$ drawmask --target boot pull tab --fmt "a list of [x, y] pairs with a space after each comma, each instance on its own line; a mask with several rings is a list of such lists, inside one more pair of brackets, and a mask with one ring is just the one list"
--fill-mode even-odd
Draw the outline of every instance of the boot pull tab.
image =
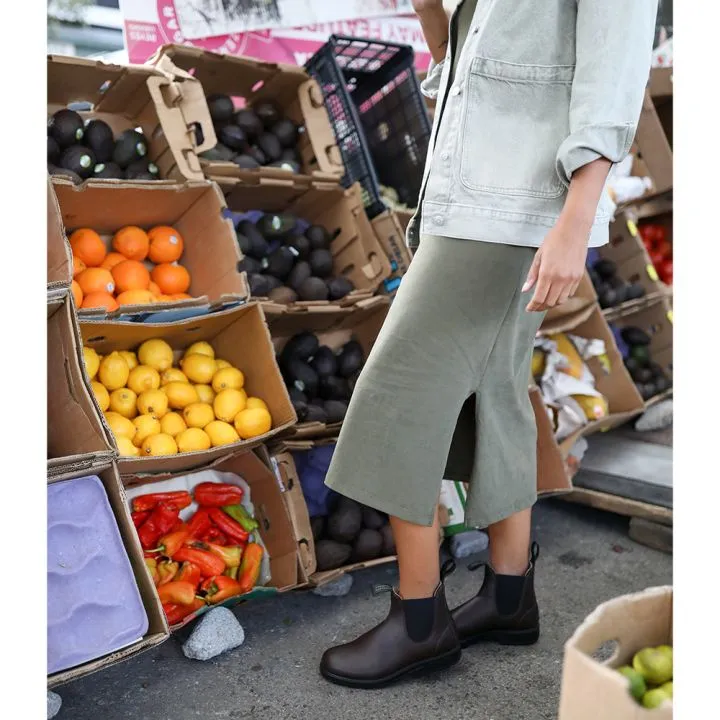
[[456, 565], [454, 559], [449, 559], [444, 562], [440, 570], [440, 578], [441, 582], [444, 582], [445, 578], [454, 573], [456, 569]]
[[531, 563], [534, 565], [539, 556], [540, 550], [538, 542], [533, 541], [531, 545], [530, 555], [531, 557]]
[[372, 595], [376, 597], [382, 594], [393, 591], [393, 586], [388, 584], [377, 584], [372, 587]]

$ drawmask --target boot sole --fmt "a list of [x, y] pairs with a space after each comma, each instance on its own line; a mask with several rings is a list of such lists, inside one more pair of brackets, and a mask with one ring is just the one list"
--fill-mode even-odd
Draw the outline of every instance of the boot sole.
[[448, 653], [415, 663], [387, 676], [378, 679], [366, 680], [341, 676], [325, 670], [321, 668], [321, 673], [324, 678], [332, 683], [352, 688], [371, 689], [381, 688], [393, 683], [407, 676], [417, 677], [450, 667], [458, 662], [461, 658], [462, 651], [459, 647]]
[[522, 646], [534, 644], [538, 641], [540, 633], [539, 627], [527, 630], [504, 630], [486, 631], [461, 640], [461, 644], [462, 648], [466, 648], [472, 645], [482, 642], [490, 642], [502, 645], [511, 646]]

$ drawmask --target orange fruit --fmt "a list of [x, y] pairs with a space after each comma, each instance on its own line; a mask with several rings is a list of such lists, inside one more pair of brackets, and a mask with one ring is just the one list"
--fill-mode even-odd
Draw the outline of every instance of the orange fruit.
[[118, 264], [126, 260], [125, 256], [119, 253], [115, 252], [109, 252], [100, 267], [111, 270]]
[[69, 239], [73, 254], [88, 267], [96, 267], [100, 266], [106, 256], [107, 252], [104, 242], [94, 230], [87, 228], [80, 228], [72, 233]]
[[155, 282], [150, 281], [147, 289], [152, 293], [158, 298], [162, 295], [162, 292]]
[[155, 302], [155, 298], [148, 290], [138, 289], [134, 289], [125, 291], [119, 294], [116, 299], [119, 305], [138, 304], [149, 304]]
[[149, 259], [153, 262], [158, 264], [175, 262], [181, 257], [184, 247], [184, 242], [182, 237], [174, 228], [167, 226], [157, 226], [148, 231], [148, 236], [150, 240]]
[[111, 294], [115, 291], [115, 285], [112, 274], [108, 270], [97, 267], [89, 267], [77, 276], [77, 281], [84, 294], [90, 294], [98, 292], [105, 292]]
[[115, 310], [119, 307], [113, 296], [106, 292], [96, 292], [85, 295], [81, 308], [104, 308], [110, 312]]
[[176, 301], [188, 299], [193, 299], [192, 296], [186, 293], [175, 293], [175, 294], [165, 297], [169, 297], [167, 298], [172, 301]]
[[112, 270], [112, 274], [118, 294], [126, 291], [141, 290], [147, 290], [150, 282], [150, 275], [146, 267], [141, 262], [134, 260], [123, 260], [123, 262], [117, 264]]
[[80, 286], [74, 279], [71, 286], [76, 308], [82, 307], [81, 306], [84, 298], [84, 294]]
[[88, 267], [84, 262], [74, 255], [73, 256], [73, 278], [74, 278], [83, 271]]
[[175, 299], [173, 297], [168, 295], [161, 294], [156, 296], [156, 300], [159, 302], [171, 302]]
[[117, 231], [113, 237], [112, 246], [115, 251], [121, 254], [127, 259], [142, 261], [147, 257], [149, 249], [149, 239], [145, 231], [136, 226], [126, 226]]
[[183, 267], [175, 264], [163, 263], [155, 267], [151, 274], [152, 279], [158, 286], [163, 294], [172, 295], [182, 293], [186, 293], [190, 285], [190, 276], [187, 270]]

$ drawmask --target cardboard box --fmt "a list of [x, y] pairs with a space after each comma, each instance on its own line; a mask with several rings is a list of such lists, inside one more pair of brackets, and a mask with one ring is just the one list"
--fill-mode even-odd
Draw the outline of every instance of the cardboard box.
[[572, 491], [572, 482], [566, 466], [564, 457], [556, 440], [552, 424], [538, 387], [534, 385], [529, 388], [530, 399], [535, 416], [537, 431], [537, 493], [539, 498], [545, 496], [564, 494]]
[[66, 293], [71, 284], [73, 273], [72, 256], [65, 235], [57, 199], [49, 175], [47, 181], [47, 287], [48, 293], [58, 293], [62, 295]]
[[[390, 262], [376, 236], [365, 212], [359, 182], [346, 190], [337, 184], [315, 183], [304, 185], [289, 181], [283, 185], [268, 182], [258, 177], [258, 182], [250, 185], [236, 181], [221, 183], [229, 210], [242, 213], [254, 210], [289, 213], [307, 222], [325, 227], [332, 237], [330, 248], [333, 258], [335, 274], [349, 279], [357, 290], [365, 293], [375, 291], [392, 272]], [[297, 303], [304, 305], [328, 305], [324, 301], [312, 303]]]
[[[266, 586], [259, 586], [249, 593], [229, 599], [221, 604], [226, 607], [232, 607], [253, 598], [291, 590], [301, 582], [298, 576], [298, 549], [294, 539], [292, 525], [283, 498], [282, 489], [274, 473], [269, 454], [261, 447], [254, 451], [248, 451], [223, 456], [195, 473], [178, 472], [160, 473], [151, 476], [132, 474], [122, 474], [122, 482], [126, 489], [126, 507], [129, 511], [131, 500], [141, 494], [182, 489], [192, 490], [197, 484], [210, 480], [205, 471], [211, 470], [240, 476], [250, 487], [250, 497], [259, 526], [259, 533], [267, 551], [271, 578]], [[174, 632], [206, 612], [211, 607], [205, 607], [192, 614], [170, 629]], [[188, 517], [197, 508], [192, 505]]]
[[[62, 220], [68, 236], [77, 228], [88, 227], [99, 233], [111, 251], [113, 234], [126, 225], [136, 225], [147, 230], [156, 225], [168, 225], [174, 227], [184, 239], [184, 251], [179, 263], [187, 269], [191, 277], [189, 292], [194, 299], [175, 302], [123, 306], [109, 316], [116, 318], [153, 314], [162, 322], [164, 313], [173, 312], [175, 321], [183, 312], [197, 314], [198, 307], [204, 312], [226, 305], [233, 305], [245, 302], [249, 295], [245, 274], [237, 269], [242, 256], [236, 242], [232, 223], [222, 215], [226, 207], [222, 193], [216, 185], [207, 181], [176, 183], [126, 181], [120, 184], [91, 179], [79, 187], [64, 179], [54, 178], [53, 183], [59, 204]], [[81, 309], [80, 317], [102, 317], [108, 314], [102, 309]]]
[[[160, 69], [134, 65], [129, 66], [110, 64], [86, 58], [49, 55], [47, 62], [48, 116], [74, 102], [90, 102], [93, 111], [79, 113], [85, 118], [102, 119], [110, 125], [116, 135], [128, 129], [141, 128], [148, 142], [148, 158], [158, 166], [162, 178], [176, 180], [202, 180], [204, 176], [196, 154], [213, 146], [215, 142], [214, 132], [200, 83], [187, 73], [176, 73], [171, 77]], [[119, 180], [105, 180], [106, 183], [117, 184]], [[198, 135], [206, 137], [204, 141], [198, 141]]]
[[[276, 312], [271, 308], [266, 308], [266, 317], [276, 352], [279, 353], [291, 337], [300, 332], [309, 331], [316, 334], [321, 344], [336, 350], [352, 339], [357, 340], [362, 346], [366, 359], [371, 350], [389, 311], [390, 303], [389, 298], [382, 296], [376, 296], [347, 309], [328, 306], [303, 314]], [[292, 433], [293, 439], [336, 437], [342, 423], [329, 424], [314, 422], [304, 422], [297, 425]]]
[[[627, 678], [616, 672], [615, 668], [630, 663], [635, 653], [646, 647], [673, 643], [673, 591], [671, 586], [650, 588], [640, 593], [625, 595], [602, 604], [590, 614], [565, 645], [561, 693], [558, 720], [672, 720], [673, 710], [669, 703], [650, 711], [642, 707], [629, 695]], [[614, 640], [618, 644], [613, 656], [605, 662], [600, 662], [591, 656], [603, 645]]]
[[[148, 619], [149, 624], [147, 633], [140, 641], [108, 655], [64, 671], [48, 676], [48, 687], [53, 688], [106, 668], [158, 645], [168, 638], [169, 631], [155, 587], [145, 565], [142, 550], [128, 510], [127, 501], [119, 477], [116, 466], [111, 455], [107, 454], [103, 456], [86, 456], [80, 460], [48, 467], [48, 483], [95, 475], [100, 477], [116, 519], [125, 549], [128, 555]], [[63, 422], [70, 427], [70, 418], [64, 418]]]
[[[265, 101], [271, 101], [278, 105], [284, 116], [305, 129], [298, 143], [303, 173], [338, 181], [344, 173], [344, 167], [325, 105], [321, 89], [302, 67], [262, 62], [248, 57], [215, 53], [193, 47], [180, 45], [163, 45], [148, 62], [181, 77], [187, 72], [200, 82], [206, 95], [225, 94], [237, 99], [242, 99], [249, 106]], [[262, 168], [252, 171], [242, 170], [232, 162], [211, 162], [200, 159], [206, 175], [240, 178], [259, 174], [282, 178], [287, 175], [286, 171], [273, 168]]]
[[261, 397], [267, 404], [273, 420], [273, 427], [269, 432], [251, 439], [202, 451], [161, 457], [119, 458], [120, 473], [136, 475], [155, 473], [176, 473], [204, 466], [217, 459], [239, 451], [255, 447], [282, 431], [290, 428], [297, 419], [278, 367], [262, 308], [256, 302], [237, 308], [174, 323], [141, 324], [124, 322], [90, 321], [79, 323], [83, 344], [104, 355], [115, 350], [135, 350], [143, 341], [160, 337], [170, 345], [179, 357], [186, 348], [194, 342], [209, 341], [219, 356], [244, 372], [247, 395]]
[[382, 291], [390, 296], [394, 296], [400, 284], [402, 278], [409, 268], [412, 258], [412, 254], [405, 242], [405, 230], [399, 218], [399, 213], [391, 210], [387, 210], [373, 218], [371, 223], [379, 242], [390, 261], [392, 273], [384, 282], [382, 286]]
[[105, 455], [113, 450], [110, 431], [104, 423], [101, 412], [90, 389], [89, 380], [84, 365], [80, 335], [71, 298], [67, 293], [63, 298], [49, 298], [47, 308], [47, 455], [49, 468], [53, 470], [57, 466], [65, 466], [81, 459], [86, 462], [88, 456]]

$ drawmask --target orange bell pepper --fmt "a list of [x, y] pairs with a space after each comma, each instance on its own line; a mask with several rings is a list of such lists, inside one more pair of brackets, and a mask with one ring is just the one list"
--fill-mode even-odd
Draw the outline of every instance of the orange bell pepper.
[[249, 543], [244, 550], [242, 561], [238, 573], [238, 582], [242, 588], [242, 592], [248, 592], [253, 589], [259, 577], [261, 566], [261, 562], [263, 555], [263, 547], [257, 543]]
[[195, 588], [190, 582], [175, 581], [162, 585], [158, 589], [158, 593], [161, 603], [168, 603], [182, 605], [189, 605], [193, 603], [195, 599]]
[[179, 563], [172, 561], [164, 560], [157, 564], [157, 570], [159, 578], [158, 584], [163, 585], [173, 581], [179, 569]]
[[211, 604], [217, 604], [231, 597], [239, 595], [243, 593], [242, 586], [235, 580], [224, 575], [220, 575], [208, 579], [202, 584], [200, 589], [206, 592], [206, 600]]

